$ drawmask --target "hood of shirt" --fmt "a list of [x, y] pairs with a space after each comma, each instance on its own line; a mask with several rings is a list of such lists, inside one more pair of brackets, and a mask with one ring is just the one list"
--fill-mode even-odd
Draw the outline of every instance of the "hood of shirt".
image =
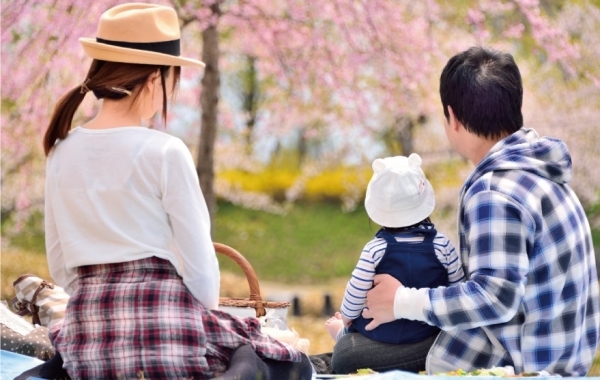
[[540, 137], [535, 130], [522, 128], [494, 145], [477, 167], [466, 182], [463, 191], [467, 189], [482, 176], [490, 171], [511, 170], [519, 170], [529, 172], [535, 175], [552, 181], [559, 184], [566, 184], [572, 179], [572, 162], [566, 144], [560, 140], [549, 137]]

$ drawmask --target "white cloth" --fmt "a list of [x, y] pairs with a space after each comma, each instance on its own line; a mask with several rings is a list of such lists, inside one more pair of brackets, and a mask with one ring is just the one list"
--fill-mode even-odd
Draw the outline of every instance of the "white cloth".
[[67, 138], [57, 143], [48, 157], [46, 170], [45, 207], [46, 246], [50, 273], [54, 280], [70, 294], [75, 290], [78, 266], [126, 262], [154, 256], [171, 261], [192, 294], [207, 308], [216, 309], [218, 305], [220, 273], [210, 234], [210, 218], [200, 187], [193, 160], [188, 149], [181, 140], [162, 132], [137, 126], [97, 130], [76, 127]]
[[429, 295], [428, 297], [429, 288], [423, 288], [417, 289], [400, 286], [396, 291], [394, 301], [394, 315], [396, 319], [406, 319], [427, 322], [424, 313], [425, 308], [430, 306]]
[[25, 336], [34, 330], [34, 326], [23, 318], [18, 315], [14, 313], [6, 306], [4, 301], [0, 303], [0, 325], [4, 326], [8, 328], [14, 332], [22, 336]]

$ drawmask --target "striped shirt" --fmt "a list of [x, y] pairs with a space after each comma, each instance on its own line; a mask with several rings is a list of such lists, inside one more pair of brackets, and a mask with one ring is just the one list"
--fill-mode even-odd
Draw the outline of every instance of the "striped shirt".
[[[376, 269], [378, 265], [383, 257], [387, 247], [387, 242], [381, 238], [374, 238], [365, 245], [358, 262], [347, 285], [340, 311], [344, 316], [350, 319], [354, 319], [358, 317], [365, 306], [367, 292], [372, 288]], [[449, 286], [461, 282], [464, 278], [463, 270], [458, 255], [449, 239], [442, 233], [438, 232], [433, 242], [436, 255], [441, 264], [445, 267], [448, 273]], [[395, 234], [396, 240], [400, 242], [419, 244], [425, 238], [420, 234], [408, 231], [405, 233]]]

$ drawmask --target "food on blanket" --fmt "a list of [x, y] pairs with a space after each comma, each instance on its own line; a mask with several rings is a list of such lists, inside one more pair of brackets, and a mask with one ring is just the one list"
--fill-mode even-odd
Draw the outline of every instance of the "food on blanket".
[[555, 374], [550, 374], [549, 372], [542, 370], [543, 371], [533, 372], [524, 372], [513, 377], [551, 377], [558, 378], [562, 377], [562, 376]]
[[[479, 369], [471, 371], [465, 371], [461, 369], [456, 369], [458, 370], [442, 373], [437, 373], [434, 375], [441, 376], [472, 377], [495, 377], [512, 378], [535, 377], [561, 377], [557, 375], [552, 375], [546, 371], [532, 372], [526, 372], [516, 375], [514, 372], [514, 368], [510, 366], [505, 367], [493, 367], [489, 369]], [[425, 372], [421, 372], [418, 374], [426, 374]]]
[[357, 370], [357, 374], [374, 374], [379, 373], [369, 368], [362, 368], [364, 369], [359, 369]]
[[511, 367], [493, 367], [489, 369], [479, 369], [471, 371], [466, 371], [460, 368], [454, 371], [447, 372], [443, 373], [435, 373], [435, 375], [440, 376], [453, 376], [461, 377], [480, 376], [484, 376], [488, 377], [492, 376], [497, 377], [501, 377], [514, 376], [514, 369]]
[[367, 375], [375, 374], [379, 373], [369, 368], [364, 368], [362, 369], [358, 369], [356, 375]]

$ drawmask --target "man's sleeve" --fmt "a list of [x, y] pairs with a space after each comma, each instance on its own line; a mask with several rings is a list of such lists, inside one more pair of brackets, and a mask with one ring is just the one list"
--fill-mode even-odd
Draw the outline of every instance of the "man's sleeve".
[[532, 245], [534, 226], [533, 220], [523, 207], [510, 198], [503, 194], [491, 191], [474, 194], [465, 204], [462, 220], [464, 234], [462, 243], [468, 251], [467, 281], [456, 285], [428, 290], [430, 303], [425, 303], [424, 314], [426, 321], [445, 330], [458, 329], [466, 329], [506, 322], [513, 318], [524, 296], [526, 278], [529, 268], [527, 247]]

